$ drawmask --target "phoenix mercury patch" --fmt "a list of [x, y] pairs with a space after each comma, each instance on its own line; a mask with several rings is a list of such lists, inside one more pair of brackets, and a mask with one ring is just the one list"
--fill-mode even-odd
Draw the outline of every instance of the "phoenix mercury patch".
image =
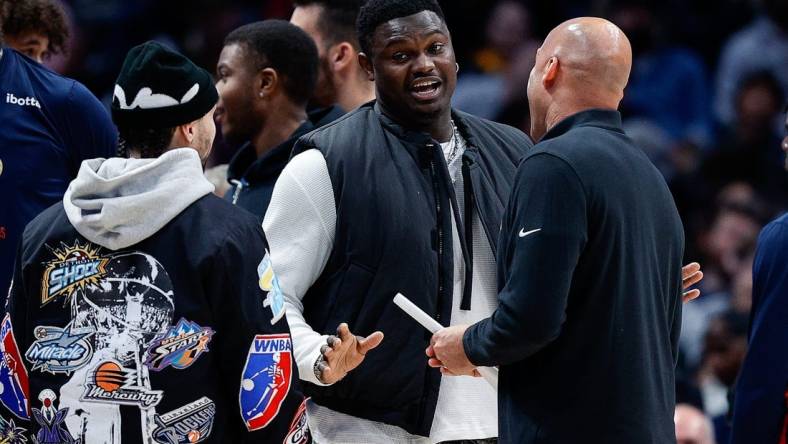
[[148, 351], [145, 363], [149, 368], [155, 371], [160, 371], [169, 366], [178, 369], [184, 369], [188, 367], [204, 352], [209, 351], [207, 346], [215, 332], [208, 327], [204, 328], [193, 322], [181, 318], [177, 324], [173, 326], [162, 336], [154, 340]]
[[55, 258], [44, 264], [45, 267], [41, 289], [41, 303], [42, 307], [58, 297], [65, 295], [71, 295], [74, 290], [83, 289], [90, 284], [98, 284], [100, 280], [106, 273], [106, 268], [109, 258], [102, 257], [99, 253], [100, 247], [80, 244], [78, 240], [74, 245], [69, 247], [61, 242], [62, 248], [51, 250]]
[[163, 391], [149, 389], [137, 381], [139, 375], [136, 370], [125, 368], [115, 361], [107, 360], [98, 365], [85, 383], [85, 390], [80, 400], [137, 406], [144, 409], [158, 405], [163, 397]]
[[292, 344], [289, 334], [275, 334], [271, 335], [257, 335], [252, 342], [243, 371], [239, 399], [242, 417], [249, 431], [259, 430], [267, 426], [277, 415], [290, 389], [292, 373]]

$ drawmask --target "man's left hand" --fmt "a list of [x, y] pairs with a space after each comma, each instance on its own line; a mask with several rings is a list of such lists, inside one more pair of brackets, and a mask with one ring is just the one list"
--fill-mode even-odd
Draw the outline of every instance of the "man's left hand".
[[682, 276], [683, 302], [686, 303], [691, 301], [699, 297], [701, 293], [699, 289], [688, 290], [688, 288], [700, 282], [703, 278], [703, 273], [700, 264], [695, 262], [685, 265], [682, 269]]
[[476, 376], [480, 376], [475, 367], [469, 360], [465, 352], [463, 344], [463, 336], [468, 327], [467, 325], [459, 325], [442, 329], [433, 335], [430, 345], [425, 352], [429, 358], [428, 364], [432, 367], [439, 368], [444, 375], [457, 376], [461, 375]]

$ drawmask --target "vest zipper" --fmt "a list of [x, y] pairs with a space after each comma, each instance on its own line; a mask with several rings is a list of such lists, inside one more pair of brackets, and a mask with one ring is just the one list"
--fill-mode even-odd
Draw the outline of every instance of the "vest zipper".
[[438, 250], [438, 279], [439, 283], [436, 316], [436, 321], [441, 322], [441, 308], [444, 295], [442, 264], [444, 251], [442, 222], [442, 210], [440, 200], [440, 192], [435, 162], [435, 152], [434, 154], [435, 145], [429, 144], [426, 146], [433, 151], [430, 163], [430, 170], [432, 178], [434, 195], [435, 195], [435, 204], [437, 220]]

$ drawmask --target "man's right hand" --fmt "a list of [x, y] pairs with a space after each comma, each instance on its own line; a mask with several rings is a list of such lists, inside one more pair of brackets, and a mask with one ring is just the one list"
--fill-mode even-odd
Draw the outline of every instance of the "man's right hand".
[[321, 375], [319, 379], [326, 384], [333, 384], [342, 379], [346, 374], [354, 369], [362, 363], [365, 357], [366, 353], [378, 346], [384, 338], [383, 332], [377, 331], [365, 338], [356, 336], [351, 333], [347, 324], [342, 322], [337, 329], [337, 334], [327, 337], [327, 343], [320, 348], [324, 361], [317, 364]]

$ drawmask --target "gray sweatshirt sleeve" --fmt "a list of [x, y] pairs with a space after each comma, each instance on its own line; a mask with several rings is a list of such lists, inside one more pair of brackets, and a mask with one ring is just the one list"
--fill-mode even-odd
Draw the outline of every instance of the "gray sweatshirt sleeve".
[[326, 336], [315, 332], [304, 319], [302, 299], [308, 290], [321, 274], [327, 262], [333, 247], [336, 219], [336, 210], [332, 185], [325, 159], [319, 151], [313, 149], [304, 152], [294, 157], [283, 170], [275, 186], [270, 203], [263, 222], [263, 229], [267, 239], [272, 267], [285, 301], [286, 316], [291, 330], [295, 358], [301, 379], [324, 386], [314, 375], [313, 366], [320, 354], [320, 346], [326, 343]]

